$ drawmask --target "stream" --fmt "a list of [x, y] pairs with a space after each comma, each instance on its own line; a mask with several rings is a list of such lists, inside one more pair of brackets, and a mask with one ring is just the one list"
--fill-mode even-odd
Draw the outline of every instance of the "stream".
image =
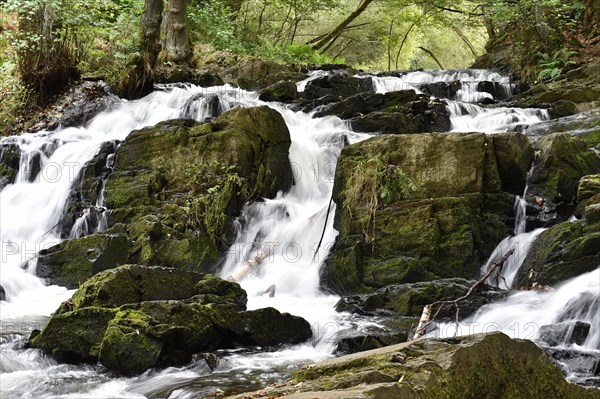
[[[366, 318], [334, 311], [334, 306], [340, 297], [320, 291], [319, 272], [337, 235], [333, 225], [334, 203], [330, 204], [336, 162], [344, 145], [367, 139], [373, 135], [351, 131], [348, 123], [336, 117], [312, 118], [312, 113], [294, 112], [282, 104], [260, 102], [258, 94], [229, 86], [202, 88], [191, 85], [167, 85], [138, 101], [121, 100], [117, 106], [98, 115], [85, 126], [39, 132], [4, 138], [0, 142], [18, 144], [22, 155], [18, 174], [14, 182], [0, 191], [1, 283], [6, 292], [6, 301], [0, 302], [0, 395], [4, 398], [203, 398], [219, 389], [229, 393], [249, 391], [288, 378], [297, 367], [332, 357], [336, 347], [336, 335], [345, 330], [365, 331], [376, 322]], [[216, 95], [219, 99], [218, 114], [236, 107], [249, 107], [266, 104], [282, 114], [291, 134], [290, 160], [294, 172], [295, 184], [289, 192], [278, 194], [275, 198], [245, 205], [242, 217], [244, 221], [223, 263], [219, 276], [226, 278], [261, 249], [269, 248], [269, 256], [261, 274], [249, 276], [240, 283], [248, 293], [248, 310], [271, 306], [281, 311], [304, 317], [312, 326], [314, 338], [307, 343], [274, 351], [241, 349], [218, 352], [222, 359], [217, 369], [211, 373], [203, 360], [184, 367], [148, 371], [139, 376], [126, 378], [108, 371], [99, 365], [62, 365], [34, 349], [21, 349], [30, 330], [41, 328], [55, 309], [75, 292], [59, 286], [47, 286], [35, 275], [36, 253], [60, 242], [59, 224], [72, 186], [85, 164], [95, 156], [104, 142], [125, 139], [130, 131], [173, 118], [188, 117], [203, 121], [216, 115], [208, 100]], [[597, 270], [570, 280], [553, 292], [516, 292], [500, 302], [486, 306], [459, 326], [467, 330], [460, 333], [483, 331], [492, 324], [511, 337], [535, 339], [537, 331], [532, 332], [529, 323], [539, 326], [567, 317], [589, 322], [593, 327], [581, 351], [600, 351], [599, 279]], [[406, 89], [419, 90], [426, 83], [461, 81], [461, 86], [454, 97], [447, 100], [453, 131], [503, 132], [539, 123], [549, 118], [546, 110], [499, 107], [486, 108], [474, 103], [484, 98], [493, 99], [493, 94], [477, 90], [480, 82], [494, 82], [508, 98], [515, 88], [507, 77], [490, 70], [408, 72], [399, 76], [371, 76], [374, 91], [381, 93]], [[543, 230], [527, 231], [518, 217], [514, 235], [501, 242], [491, 259], [517, 243], [520, 249], [511, 259], [506, 283], [509, 287], [530, 245]], [[75, 224], [70, 237], [79, 237], [107, 228], [101, 220], [92, 221], [90, 211]], [[590, 311], [565, 316], [565, 303], [584, 303]], [[429, 335], [453, 336], [457, 325], [441, 325]], [[309, 81], [328, 72], [318, 71], [296, 85], [301, 92]], [[264, 294], [265, 288], [274, 284], [277, 290], [274, 299]], [[519, 217], [525, 219], [524, 206], [518, 199], [515, 206], [523, 210]], [[101, 195], [94, 207], [104, 212]], [[317, 247], [322, 235], [324, 244]], [[569, 379], [578, 380], [574, 373]]]

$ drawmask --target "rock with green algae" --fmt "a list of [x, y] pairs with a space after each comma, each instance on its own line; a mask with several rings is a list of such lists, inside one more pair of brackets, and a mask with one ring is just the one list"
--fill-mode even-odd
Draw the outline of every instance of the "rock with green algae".
[[213, 276], [170, 268], [127, 265], [97, 274], [82, 285], [72, 298], [62, 304], [41, 332], [31, 335], [30, 345], [44, 350], [58, 360], [72, 362], [101, 362], [105, 367], [129, 375], [141, 373], [149, 368], [184, 364], [190, 361], [194, 353], [243, 346], [258, 346], [269, 347], [303, 342], [313, 337], [310, 325], [304, 319], [270, 308], [246, 311], [246, 294], [237, 283], [223, 280]]
[[[342, 398], [346, 399], [365, 398], [382, 399], [386, 398], [443, 399], [457, 398], [472, 399], [486, 398], [495, 399], [531, 399], [538, 398], [585, 399], [600, 398], [600, 391], [581, 387], [567, 382], [556, 365], [532, 341], [512, 339], [501, 333], [490, 333], [438, 340], [429, 339], [411, 342], [340, 357], [304, 367], [297, 371], [293, 380], [281, 386], [272, 386], [261, 390], [261, 395], [273, 398], [280, 397], [302, 399], [318, 397], [324, 399]], [[247, 398], [253, 394], [243, 394], [232, 397]]]
[[585, 200], [593, 197], [600, 194], [600, 174], [596, 174], [594, 175], [587, 175], [581, 178], [578, 186], [577, 193], [577, 198], [580, 200]]
[[21, 153], [19, 146], [15, 143], [2, 143], [0, 146], [0, 189], [2, 189], [13, 182], [18, 172], [20, 163]]
[[586, 144], [581, 138], [564, 133], [556, 133], [542, 137], [534, 143], [537, 154], [529, 183], [528, 197], [539, 197], [543, 202], [540, 211], [539, 219], [546, 225], [550, 225], [560, 221], [567, 220], [576, 208], [579, 182], [583, 176], [595, 174], [600, 172], [600, 159], [594, 151], [587, 148]]
[[297, 88], [295, 83], [291, 81], [280, 81], [261, 90], [260, 92], [259, 99], [263, 101], [291, 102], [295, 100], [297, 96]]
[[76, 288], [85, 281], [97, 273], [129, 263], [131, 241], [125, 234], [112, 234], [100, 233], [76, 239], [68, 240], [39, 252], [37, 260], [36, 275], [46, 280], [49, 285], [55, 284], [72, 289]]
[[110, 223], [126, 223], [126, 233], [133, 242], [130, 262], [150, 265], [155, 264], [206, 271], [214, 265], [232, 234], [232, 222], [247, 201], [274, 197], [278, 191], [290, 189], [293, 180], [289, 156], [290, 136], [282, 115], [266, 106], [246, 109], [236, 109], [222, 115], [210, 123], [201, 125], [191, 120], [174, 120], [161, 123], [155, 126], [132, 132], [118, 149], [113, 172], [106, 182], [106, 206], [111, 210]]
[[533, 243], [514, 281], [513, 286], [529, 288], [534, 283], [552, 286], [595, 269], [600, 265], [600, 223], [588, 223], [584, 220], [575, 222], [564, 222], [553, 226], [543, 232]]
[[519, 134], [487, 135], [479, 133], [459, 134], [383, 135], [344, 148], [338, 162], [333, 195], [337, 205], [335, 224], [340, 233], [322, 276], [325, 285], [336, 292], [346, 294], [366, 291], [392, 284], [456, 277], [472, 278], [478, 274], [480, 267], [496, 246], [511, 231], [514, 197], [502, 189], [518, 190], [524, 187], [528, 168], [533, 158], [533, 151], [526, 138]]

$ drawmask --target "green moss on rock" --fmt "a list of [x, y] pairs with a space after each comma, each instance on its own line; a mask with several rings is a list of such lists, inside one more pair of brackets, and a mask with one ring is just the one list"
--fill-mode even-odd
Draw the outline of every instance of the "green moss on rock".
[[126, 235], [120, 234], [96, 234], [66, 241], [47, 249], [40, 251], [36, 272], [37, 276], [46, 279], [47, 283], [60, 285], [71, 289], [76, 288], [85, 281], [97, 273], [128, 263], [129, 255], [130, 241]]
[[[523, 188], [533, 152], [526, 138], [519, 134], [502, 134], [497, 137], [474, 133], [458, 134], [383, 135], [344, 148], [338, 162], [333, 194], [337, 204], [335, 224], [340, 233], [333, 251], [323, 271], [322, 279], [329, 288], [342, 293], [362, 292], [392, 284], [455, 277], [471, 278], [477, 275], [481, 265], [497, 245], [511, 230], [514, 197], [502, 189], [516, 191]], [[385, 182], [373, 181], [379, 177], [364, 167], [374, 168], [383, 164], [383, 170], [400, 170], [414, 182], [414, 189], [406, 191], [403, 196], [384, 201], [380, 190], [385, 189]], [[362, 195], [352, 194], [358, 190]]]
[[214, 266], [231, 237], [231, 223], [248, 201], [274, 197], [280, 190], [286, 191], [291, 187], [293, 179], [289, 156], [290, 136], [285, 122], [278, 112], [268, 107], [247, 108], [228, 111], [210, 123], [200, 124], [192, 120], [173, 120], [160, 123], [155, 126], [132, 132], [120, 146], [116, 154], [115, 169], [106, 182], [106, 205], [111, 211], [111, 221], [128, 224], [127, 234], [133, 242], [130, 262], [149, 265], [156, 264], [185, 269], [208, 271]]
[[583, 222], [564, 222], [551, 227], [543, 232], [533, 243], [514, 281], [514, 287], [530, 287], [534, 282], [543, 285], [554, 285], [595, 269], [600, 265], [600, 224], [587, 225]]

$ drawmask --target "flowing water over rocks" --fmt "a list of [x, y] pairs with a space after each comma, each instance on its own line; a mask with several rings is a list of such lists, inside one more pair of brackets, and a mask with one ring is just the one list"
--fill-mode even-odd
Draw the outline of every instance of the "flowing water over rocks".
[[[304, 318], [312, 325], [313, 339], [307, 343], [266, 352], [258, 348], [218, 351], [221, 361], [212, 373], [203, 360], [185, 366], [148, 371], [137, 377], [123, 377], [108, 372], [99, 365], [63, 365], [33, 349], [23, 349], [25, 335], [37, 328], [75, 291], [54, 285], [47, 286], [36, 274], [37, 254], [68, 238], [82, 237], [109, 227], [105, 194], [106, 176], [97, 184], [97, 198], [84, 204], [66, 236], [63, 229], [65, 210], [85, 165], [99, 153], [104, 143], [113, 143], [113, 153], [131, 131], [174, 118], [190, 118], [203, 122], [236, 107], [252, 107], [265, 104], [256, 93], [225, 86], [202, 88], [191, 85], [167, 85], [139, 101], [123, 102], [93, 118], [86, 126], [31, 133], [2, 139], [0, 159], [10, 158], [15, 170], [10, 183], [0, 191], [2, 254], [1, 285], [7, 299], [0, 302], [2, 371], [0, 388], [3, 397], [56, 397], [189, 398], [208, 395], [221, 388], [230, 394], [256, 388], [289, 376], [300, 365], [332, 357], [340, 336], [367, 335], [378, 325], [368, 317], [334, 310], [340, 297], [322, 290], [323, 265], [339, 233], [334, 227], [336, 201], [331, 201], [337, 160], [344, 146], [362, 141], [374, 135], [354, 132], [357, 125], [334, 116], [317, 117], [280, 103], [265, 103], [283, 116], [291, 137], [289, 155], [295, 183], [288, 192], [280, 192], [273, 198], [247, 204], [234, 225], [233, 239], [218, 273], [224, 278], [237, 274], [252, 258], [264, 260], [259, 268], [252, 268], [240, 284], [248, 293], [248, 310], [271, 306]], [[414, 114], [425, 113], [430, 94], [442, 98], [453, 132], [507, 132], [549, 119], [546, 110], [509, 108], [496, 103], [523, 89], [496, 72], [475, 70], [439, 72], [424, 71], [400, 73], [394, 76], [337, 76], [337, 72], [313, 71], [306, 80], [296, 83], [299, 95], [307, 99], [302, 107], [321, 111], [344, 97], [370, 90], [381, 97], [402, 90], [416, 90], [409, 102]], [[539, 327], [576, 319], [591, 326], [583, 343], [553, 346], [559, 350], [597, 353], [600, 347], [598, 311], [598, 269], [578, 276], [550, 292], [521, 292], [484, 307], [460, 324], [476, 331], [484, 331], [494, 322], [502, 331], [513, 330], [517, 338], [539, 339]], [[520, 249], [505, 271], [506, 287], [510, 287], [529, 246], [544, 229], [526, 232], [524, 204], [518, 200], [514, 236], [504, 239], [489, 260], [518, 244]], [[592, 383], [584, 367], [570, 373], [572, 380]], [[112, 173], [115, 157], [109, 154], [99, 168], [106, 175]], [[580, 303], [589, 309], [588, 313], [563, 310], [566, 303]], [[454, 335], [453, 324], [441, 325], [435, 335]], [[19, 148], [19, 166], [14, 166], [14, 148]]]

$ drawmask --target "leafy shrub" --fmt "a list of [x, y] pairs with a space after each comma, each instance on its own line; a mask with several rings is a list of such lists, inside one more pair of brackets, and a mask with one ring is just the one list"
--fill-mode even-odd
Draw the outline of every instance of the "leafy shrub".
[[570, 59], [572, 56], [577, 54], [577, 52], [562, 49], [551, 55], [544, 53], [538, 53], [540, 60], [538, 63], [538, 67], [540, 70], [538, 77], [539, 81], [551, 80], [559, 76], [567, 66], [575, 64]]

